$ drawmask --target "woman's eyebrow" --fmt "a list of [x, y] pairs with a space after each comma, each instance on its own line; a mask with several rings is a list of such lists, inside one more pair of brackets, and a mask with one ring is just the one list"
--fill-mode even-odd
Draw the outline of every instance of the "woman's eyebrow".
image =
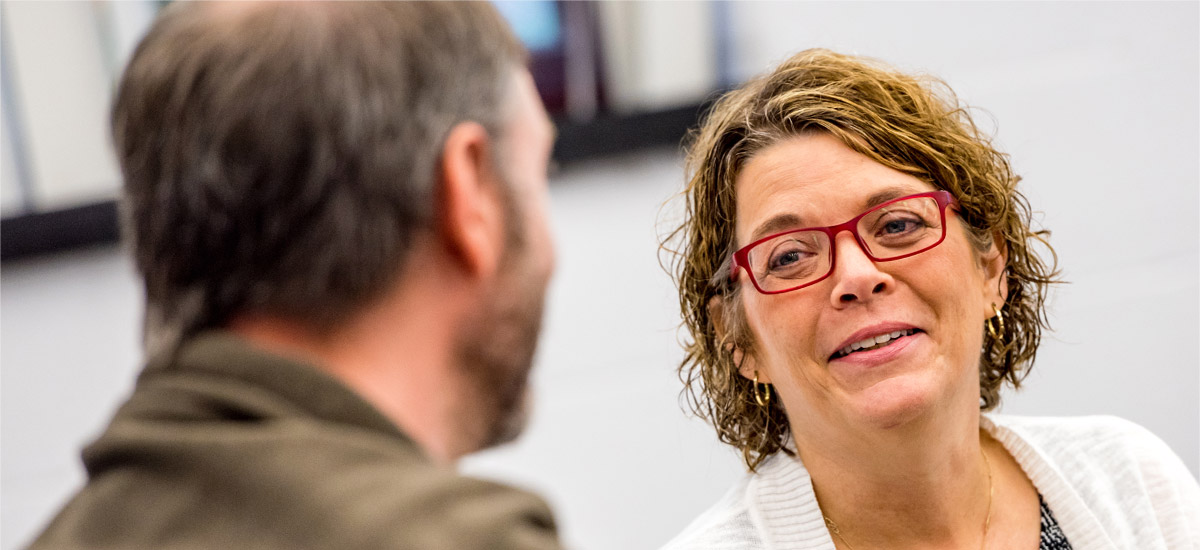
[[919, 193], [920, 191], [901, 186], [893, 186], [880, 191], [870, 196], [866, 201], [863, 207], [863, 211], [897, 198]]
[[749, 242], [757, 240], [763, 236], [789, 229], [802, 227], [802, 218], [796, 214], [790, 213], [783, 213], [773, 216], [758, 226], [752, 233]]

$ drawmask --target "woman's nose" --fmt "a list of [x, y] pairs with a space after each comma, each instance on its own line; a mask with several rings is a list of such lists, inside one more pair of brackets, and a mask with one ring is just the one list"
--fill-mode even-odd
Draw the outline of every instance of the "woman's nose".
[[853, 235], [847, 231], [834, 237], [835, 264], [832, 276], [835, 283], [830, 296], [832, 305], [836, 308], [843, 308], [858, 303], [866, 302], [879, 295], [889, 292], [894, 285], [894, 281], [890, 275], [878, 269], [877, 264], [867, 255]]

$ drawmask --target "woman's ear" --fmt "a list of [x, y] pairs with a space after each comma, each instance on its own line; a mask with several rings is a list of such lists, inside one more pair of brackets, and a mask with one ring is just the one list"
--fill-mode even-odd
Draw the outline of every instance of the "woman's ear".
[[718, 344], [723, 346], [731, 353], [734, 363], [738, 368], [740, 375], [749, 380], [753, 380], [757, 374], [759, 383], [771, 384], [770, 377], [764, 372], [759, 372], [753, 354], [749, 353], [733, 341], [729, 331], [729, 324], [726, 317], [737, 313], [727, 312], [728, 305], [724, 298], [718, 295], [710, 298], [707, 308]]
[[984, 298], [987, 305], [986, 318], [994, 317], [994, 311], [991, 310], [991, 303], [1001, 308], [1006, 300], [1008, 292], [1007, 283], [1007, 261], [1008, 255], [1005, 241], [1002, 234], [998, 232], [993, 232], [992, 243], [988, 250], [981, 255], [981, 265], [984, 275]]

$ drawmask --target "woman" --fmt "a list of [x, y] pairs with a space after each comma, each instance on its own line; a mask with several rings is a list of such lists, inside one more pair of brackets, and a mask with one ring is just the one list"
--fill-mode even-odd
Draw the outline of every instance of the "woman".
[[1114, 418], [1044, 419], [981, 415], [998, 405], [1001, 385], [1018, 386], [1034, 359], [1045, 322], [1046, 288], [1056, 280], [1052, 249], [1030, 225], [1030, 211], [1004, 154], [995, 150], [948, 88], [855, 58], [814, 49], [797, 55], [772, 72], [723, 97], [704, 121], [690, 149], [686, 220], [672, 235], [682, 246], [675, 267], [685, 322], [693, 338], [681, 368], [695, 410], [713, 423], [721, 440], [740, 449], [752, 473], [669, 544], [666, 548], [1006, 548], [1200, 548], [1200, 487], [1178, 458], [1159, 440], [1136, 425]]

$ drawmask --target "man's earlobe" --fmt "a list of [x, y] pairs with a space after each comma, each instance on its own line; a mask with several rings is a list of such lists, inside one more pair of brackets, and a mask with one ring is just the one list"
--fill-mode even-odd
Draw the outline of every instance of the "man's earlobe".
[[443, 144], [435, 190], [439, 211], [437, 234], [452, 258], [457, 260], [469, 276], [487, 276], [496, 271], [503, 253], [504, 239], [504, 212], [495, 171], [493, 143], [485, 129], [479, 123], [463, 122], [452, 128]]

